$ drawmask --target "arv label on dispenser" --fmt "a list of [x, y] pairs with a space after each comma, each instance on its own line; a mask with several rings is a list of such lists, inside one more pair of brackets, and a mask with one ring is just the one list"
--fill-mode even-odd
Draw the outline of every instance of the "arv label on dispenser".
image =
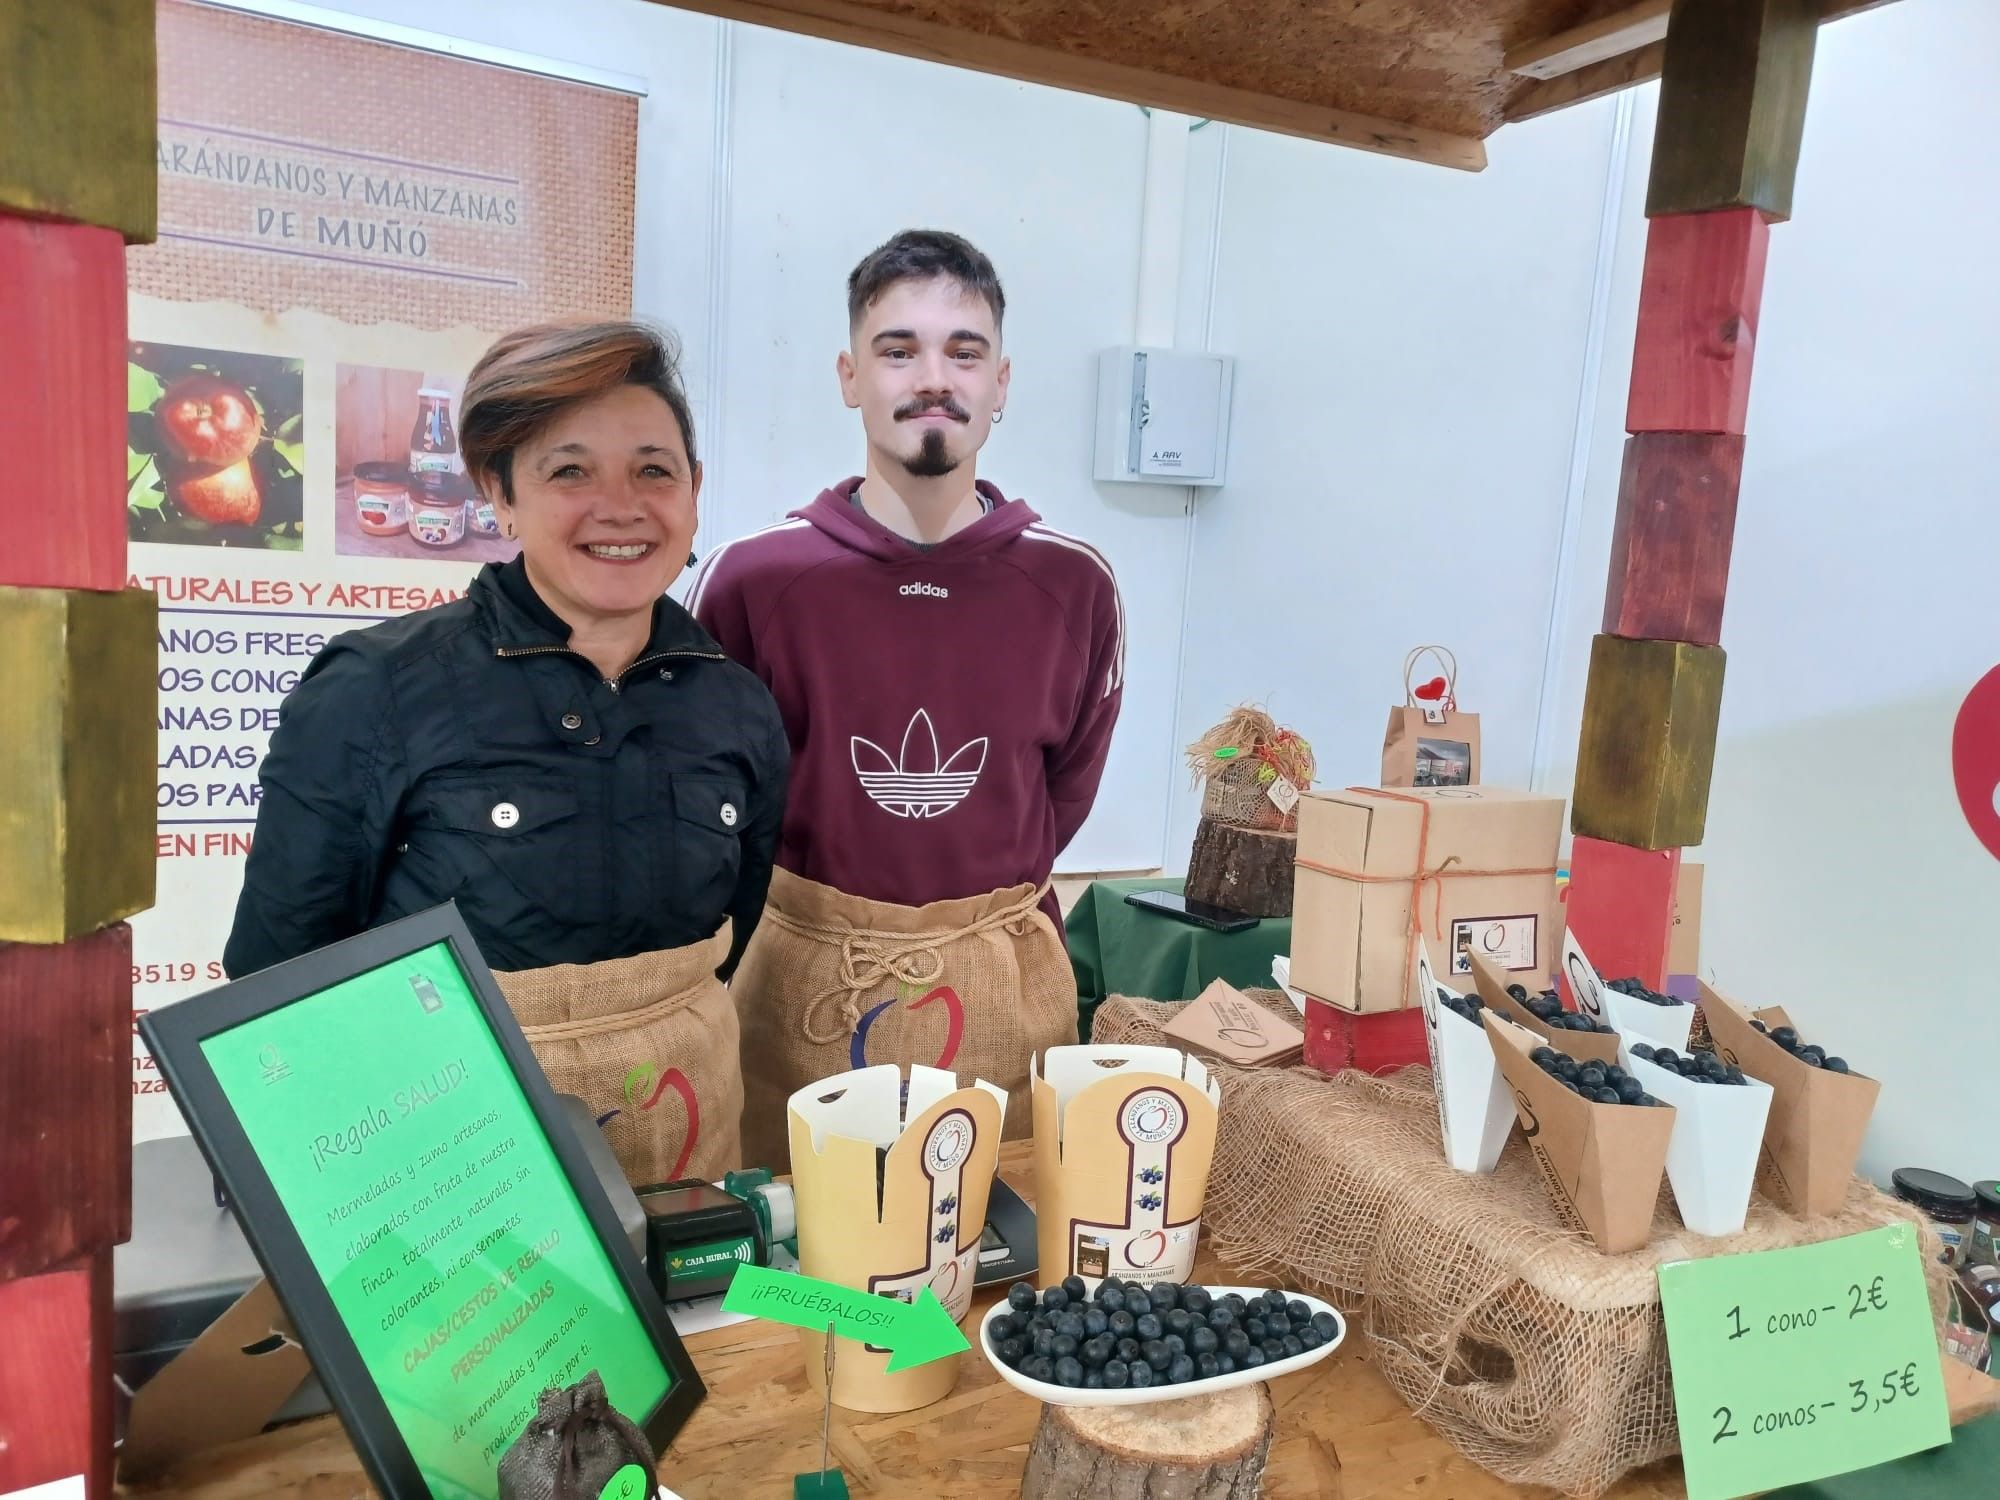
[[1456, 976], [1470, 975], [1475, 954], [1499, 969], [1510, 972], [1532, 971], [1537, 963], [1539, 919], [1535, 914], [1500, 917], [1485, 917], [1456, 920], [1451, 924], [1451, 972]]
[[1166, 1047], [1075, 1046], [1049, 1049], [1031, 1068], [1041, 1278], [1051, 1283], [1075, 1273], [1092, 1286], [1109, 1275], [1141, 1284], [1185, 1280], [1192, 1270], [1215, 1135], [1220, 1089], [1198, 1058]]

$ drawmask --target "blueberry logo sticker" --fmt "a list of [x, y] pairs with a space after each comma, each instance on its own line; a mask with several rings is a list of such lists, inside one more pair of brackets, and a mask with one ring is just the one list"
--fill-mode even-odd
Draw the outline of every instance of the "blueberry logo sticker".
[[954, 1110], [935, 1125], [925, 1142], [924, 1161], [927, 1172], [934, 1178], [944, 1176], [960, 1168], [969, 1155], [973, 1144], [974, 1132], [970, 1118]]
[[[930, 1065], [942, 1069], [950, 1068], [961, 1045], [964, 1031], [964, 1009], [960, 999], [951, 987], [941, 984], [907, 1005], [912, 1014], [934, 1004], [942, 1005], [946, 1020], [946, 1031], [937, 1059]], [[859, 1069], [868, 1066], [867, 1047], [869, 1034], [883, 1014], [899, 1003], [900, 996], [881, 1002], [862, 1014], [850, 1039], [850, 1068]]]
[[1136, 1144], [1156, 1145], [1176, 1139], [1182, 1132], [1186, 1123], [1186, 1114], [1179, 1100], [1172, 1094], [1157, 1090], [1148, 1090], [1132, 1097], [1121, 1110], [1120, 1123], [1121, 1132], [1127, 1140]]

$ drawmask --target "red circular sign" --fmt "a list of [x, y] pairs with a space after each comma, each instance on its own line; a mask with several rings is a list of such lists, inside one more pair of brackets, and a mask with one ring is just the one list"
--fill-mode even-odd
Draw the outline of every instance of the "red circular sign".
[[1993, 668], [1972, 688], [1959, 711], [1953, 732], [1952, 757], [1954, 778], [1963, 813], [1976, 837], [1993, 857], [2000, 858], [2000, 667]]

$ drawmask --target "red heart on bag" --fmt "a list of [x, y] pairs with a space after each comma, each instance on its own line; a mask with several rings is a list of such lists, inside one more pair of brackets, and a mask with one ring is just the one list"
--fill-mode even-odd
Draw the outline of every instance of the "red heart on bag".
[[1441, 700], [1447, 692], [1449, 685], [1446, 678], [1439, 676], [1413, 688], [1414, 696], [1419, 700], [1433, 702]]

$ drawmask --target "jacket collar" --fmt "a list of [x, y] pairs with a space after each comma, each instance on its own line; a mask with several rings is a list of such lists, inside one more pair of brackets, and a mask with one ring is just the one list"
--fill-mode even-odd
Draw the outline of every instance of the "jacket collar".
[[[522, 559], [518, 556], [504, 563], [488, 563], [473, 580], [467, 591], [495, 646], [503, 650], [543, 647], [567, 648], [571, 629], [538, 595], [528, 577]], [[678, 602], [664, 595], [654, 606], [651, 634], [642, 656], [681, 651], [723, 658], [720, 646]]]

